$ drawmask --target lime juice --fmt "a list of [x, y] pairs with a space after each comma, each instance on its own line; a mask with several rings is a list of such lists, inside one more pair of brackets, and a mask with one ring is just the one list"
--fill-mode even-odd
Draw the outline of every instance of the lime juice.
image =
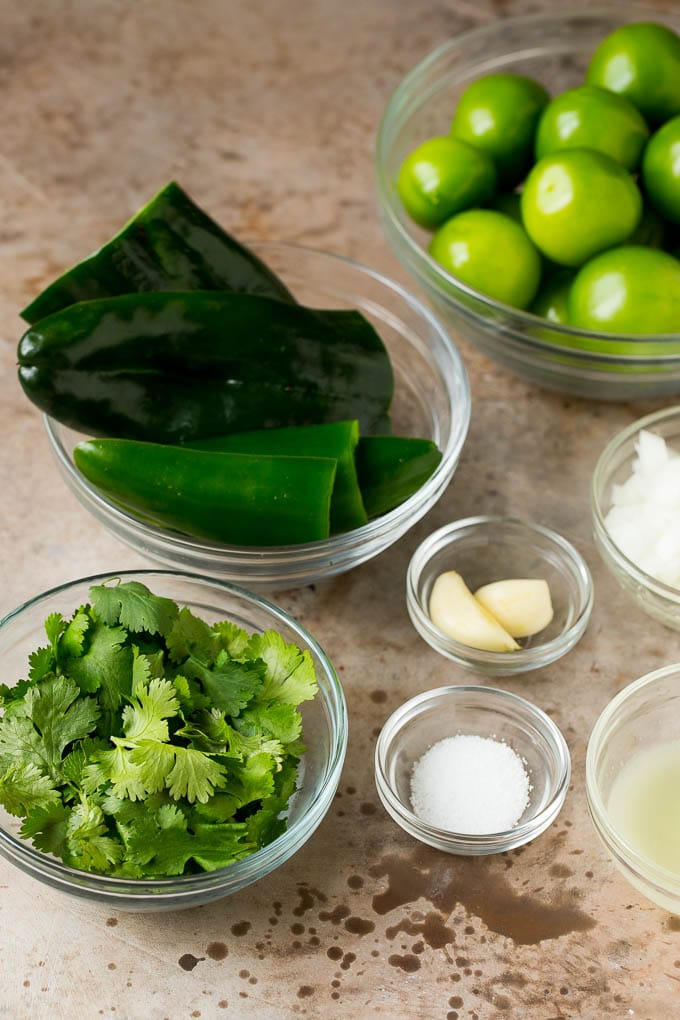
[[612, 785], [608, 805], [611, 821], [627, 844], [640, 855], [680, 875], [680, 740], [674, 740], [641, 750], [633, 755], [624, 765]]

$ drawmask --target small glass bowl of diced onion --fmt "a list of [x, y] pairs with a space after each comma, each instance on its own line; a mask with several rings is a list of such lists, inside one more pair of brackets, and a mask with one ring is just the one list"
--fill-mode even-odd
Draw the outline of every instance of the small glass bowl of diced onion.
[[425, 691], [401, 705], [385, 722], [375, 748], [375, 783], [384, 808], [403, 830], [422, 842], [451, 854], [479, 856], [512, 850], [536, 838], [557, 818], [566, 797], [570, 779], [570, 755], [564, 736], [550, 717], [535, 705], [514, 693], [486, 686], [453, 685]]
[[613, 437], [601, 454], [592, 477], [591, 498], [594, 538], [603, 560], [613, 575], [644, 611], [670, 628], [680, 630], [680, 406], [673, 406], [640, 418]]

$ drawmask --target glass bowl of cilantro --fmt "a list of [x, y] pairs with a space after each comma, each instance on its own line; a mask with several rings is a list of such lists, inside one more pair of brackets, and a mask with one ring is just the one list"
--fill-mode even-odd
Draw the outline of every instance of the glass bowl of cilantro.
[[343, 691], [332, 665], [313, 637], [286, 612], [256, 595], [227, 583], [176, 572], [140, 571], [78, 579], [33, 598], [0, 621], [0, 647], [4, 666], [0, 686], [0, 853], [20, 869], [56, 889], [125, 910], [146, 911], [188, 908], [223, 897], [264, 877], [288, 859], [307, 841], [324, 817], [337, 787], [346, 751], [347, 717]]

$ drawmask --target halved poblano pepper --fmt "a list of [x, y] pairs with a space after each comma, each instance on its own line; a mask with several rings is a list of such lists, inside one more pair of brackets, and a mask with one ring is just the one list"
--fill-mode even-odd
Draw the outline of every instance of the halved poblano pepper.
[[79, 443], [74, 449], [74, 459], [77, 469], [113, 502], [153, 523], [197, 537], [228, 544], [263, 546], [298, 544], [325, 538], [329, 533], [330, 503], [336, 468], [336, 460], [324, 458], [273, 456], [254, 454], [212, 452], [184, 447], [116, 439], [95, 439]]
[[330, 509], [330, 530], [332, 534], [350, 531], [367, 523], [367, 515], [363, 505], [358, 483], [354, 456], [359, 437], [359, 423], [355, 420], [285, 428], [265, 429], [200, 440], [189, 444], [191, 448], [208, 450], [277, 455], [290, 455], [333, 458], [338, 462]]
[[369, 517], [374, 517], [387, 512], [403, 502], [423, 485], [432, 474], [442, 459], [442, 453], [433, 441], [426, 439], [387, 435], [361, 436], [355, 454], [358, 480], [365, 508]]
[[363, 434], [388, 431], [393, 378], [389, 356], [377, 332], [358, 311], [319, 311], [247, 294], [197, 291], [135, 294], [77, 303], [40, 321], [23, 335], [18, 348], [19, 378], [26, 394], [39, 408], [62, 423], [88, 434], [171, 443], [254, 429], [357, 419]]
[[177, 183], [171, 181], [127, 223], [120, 232], [96, 252], [67, 271], [39, 294], [20, 314], [30, 324], [76, 302], [142, 291], [191, 290], [229, 290], [262, 295], [290, 303], [296, 301], [281, 280], [251, 251], [237, 241], [196, 205]]

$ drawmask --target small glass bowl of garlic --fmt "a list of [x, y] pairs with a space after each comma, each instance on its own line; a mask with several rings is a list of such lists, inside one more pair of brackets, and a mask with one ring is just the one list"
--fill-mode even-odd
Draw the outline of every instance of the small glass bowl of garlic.
[[576, 548], [558, 533], [533, 522], [501, 516], [476, 516], [450, 523], [428, 536], [415, 551], [407, 572], [407, 610], [418, 633], [437, 651], [470, 671], [492, 677], [509, 676], [546, 666], [561, 657], [579, 641], [587, 625], [593, 604], [593, 586], [589, 568]]

